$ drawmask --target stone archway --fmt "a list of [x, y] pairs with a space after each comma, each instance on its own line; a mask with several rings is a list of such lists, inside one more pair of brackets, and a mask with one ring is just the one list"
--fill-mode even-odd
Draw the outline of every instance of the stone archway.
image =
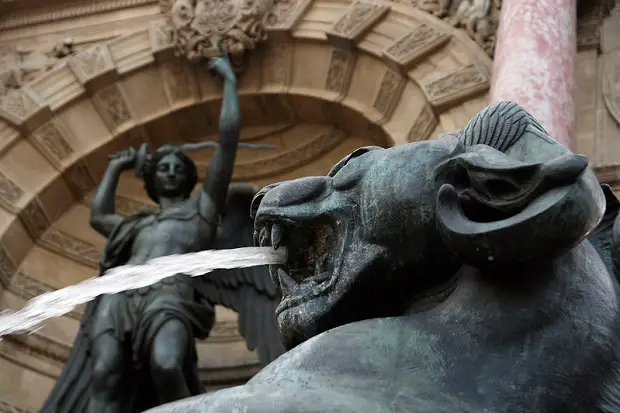
[[[64, 64], [0, 99], [0, 277], [3, 287], [2, 306], [19, 307], [24, 301], [49, 289], [59, 288], [94, 275], [97, 256], [104, 241], [87, 226], [90, 198], [107, 165], [107, 155], [130, 145], [202, 140], [215, 133], [219, 109], [219, 85], [213, 77], [188, 63], [174, 58], [164, 24], [154, 20], [149, 27], [80, 52]], [[271, 40], [252, 52], [247, 70], [239, 84], [244, 122], [242, 139], [279, 144], [279, 151], [240, 152], [234, 179], [262, 184], [290, 177], [325, 173], [333, 163], [360, 145], [375, 144], [389, 146], [439, 135], [441, 131], [459, 128], [487, 103], [491, 59], [465, 34], [442, 21], [409, 5], [376, 2], [369, 8], [354, 2], [308, 2], [270, 29]], [[0, 381], [0, 400], [34, 411], [44, 400], [67, 356], [79, 319], [80, 312], [48, 322], [44, 329], [34, 334], [8, 338], [0, 343], [0, 367], [8, 379]], [[234, 313], [220, 311], [213, 337], [200, 345], [201, 369], [211, 386], [225, 385], [249, 378], [258, 367], [236, 332]], [[120, 183], [118, 210], [127, 215], [148, 202], [139, 181], [128, 172]], [[206, 165], [209, 151], [192, 154], [202, 171]]]

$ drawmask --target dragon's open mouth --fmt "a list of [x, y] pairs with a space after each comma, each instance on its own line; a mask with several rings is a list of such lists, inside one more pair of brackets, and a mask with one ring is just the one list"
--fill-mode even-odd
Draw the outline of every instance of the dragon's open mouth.
[[301, 223], [284, 220], [263, 222], [257, 234], [257, 241], [260, 246], [271, 246], [276, 249], [282, 246], [286, 246], [288, 251], [288, 258], [286, 264], [270, 266], [270, 273], [273, 281], [282, 290], [282, 302], [279, 307], [278, 312], [310, 297], [321, 293], [329, 287], [334, 269], [334, 256], [337, 245], [337, 237], [333, 224], [326, 222]]

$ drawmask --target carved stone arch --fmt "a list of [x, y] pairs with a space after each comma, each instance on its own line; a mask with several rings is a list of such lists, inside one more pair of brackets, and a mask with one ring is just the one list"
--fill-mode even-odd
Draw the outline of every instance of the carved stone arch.
[[[462, 126], [487, 103], [491, 61], [485, 51], [464, 32], [430, 14], [409, 5], [377, 1], [338, 2], [325, 0], [289, 0], [268, 27], [269, 40], [250, 52], [249, 65], [239, 81], [244, 124], [242, 139], [279, 145], [279, 151], [240, 151], [234, 179], [263, 184], [284, 178], [325, 173], [333, 163], [357, 147], [369, 144], [388, 146], [431, 137]], [[127, 146], [147, 142], [153, 147], [164, 142], [196, 141], [216, 136], [221, 86], [213, 76], [186, 61], [173, 57], [169, 27], [159, 19], [132, 33], [86, 49], [20, 88], [0, 98], [0, 280], [3, 287], [1, 306], [16, 307], [35, 295], [93, 276], [103, 240], [87, 226], [92, 193], [107, 166], [107, 155]], [[38, 333], [8, 338], [0, 343], [4, 375], [25, 374], [36, 385], [18, 406], [34, 411], [41, 404], [65, 361], [81, 314], [77, 312], [51, 321]], [[257, 368], [253, 354], [247, 352], [236, 330], [234, 314], [222, 310], [211, 339], [200, 345], [201, 367], [209, 384], [223, 385], [248, 378]], [[150, 203], [137, 179], [127, 172], [119, 188], [118, 212], [128, 214]], [[192, 154], [202, 173], [208, 161], [209, 150]]]

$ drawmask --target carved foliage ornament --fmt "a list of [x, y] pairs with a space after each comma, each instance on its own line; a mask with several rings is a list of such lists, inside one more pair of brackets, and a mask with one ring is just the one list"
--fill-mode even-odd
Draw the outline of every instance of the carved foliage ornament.
[[199, 62], [219, 55], [219, 45], [222, 44], [226, 49], [235, 63], [239, 63], [246, 50], [254, 48], [256, 44], [266, 40], [265, 23], [276, 0], [160, 0], [160, 6], [174, 32], [175, 45], [178, 53], [193, 62]]

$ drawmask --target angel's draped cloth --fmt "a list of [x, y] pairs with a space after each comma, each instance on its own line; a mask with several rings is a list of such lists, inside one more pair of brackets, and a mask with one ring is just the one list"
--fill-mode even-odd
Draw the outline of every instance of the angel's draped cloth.
[[[214, 306], [200, 293], [200, 277], [193, 278], [181, 274], [166, 278], [150, 286], [109, 295], [102, 295], [94, 303], [90, 317], [84, 317], [83, 327], [91, 341], [103, 334], [108, 333], [118, 340], [131, 346], [134, 366], [139, 367], [143, 360], [147, 360], [151, 344], [160, 327], [169, 320], [174, 319], [181, 321], [196, 339], [207, 338], [215, 320]], [[110, 235], [100, 259], [100, 277], [107, 270], [124, 264], [129, 260], [134, 240], [140, 231], [159, 220], [171, 220], [190, 221], [196, 219], [204, 219], [198, 212], [198, 197], [193, 197], [187, 201], [187, 207], [176, 211], [158, 214], [149, 208], [124, 218]], [[194, 347], [192, 342], [189, 352], [193, 353]]]

